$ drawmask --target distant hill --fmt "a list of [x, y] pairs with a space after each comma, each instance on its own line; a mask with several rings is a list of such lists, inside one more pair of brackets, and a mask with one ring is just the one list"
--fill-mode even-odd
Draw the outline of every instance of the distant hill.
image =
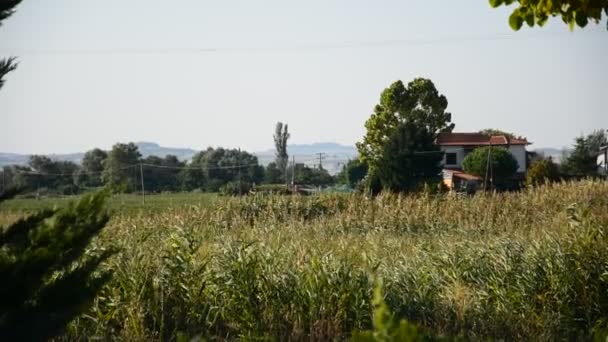
[[155, 156], [163, 157], [167, 155], [173, 155], [177, 156], [181, 160], [189, 160], [199, 151], [192, 149], [188, 148], [184, 148], [162, 147], [156, 143], [150, 142], [139, 142], [135, 144], [137, 145], [140, 152], [144, 158], [152, 155]]
[[[197, 151], [189, 148], [182, 148], [162, 147], [156, 143], [148, 142], [140, 142], [135, 143], [143, 157], [147, 157], [151, 155], [162, 157], [168, 154], [176, 155], [180, 160], [190, 160]], [[0, 166], [12, 165], [16, 164], [19, 165], [24, 165], [28, 163], [30, 155], [24, 154], [4, 153], [0, 153]], [[85, 152], [77, 152], [79, 153], [59, 154], [49, 154], [47, 156], [55, 160], [70, 161], [80, 164]]]

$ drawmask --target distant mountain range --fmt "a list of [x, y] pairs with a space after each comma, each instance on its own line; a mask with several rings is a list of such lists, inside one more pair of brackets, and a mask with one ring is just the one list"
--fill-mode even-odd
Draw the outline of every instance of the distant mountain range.
[[[171, 154], [176, 156], [181, 160], [187, 160], [191, 159], [197, 151], [189, 148], [179, 148], [163, 147], [155, 143], [147, 142], [138, 142], [136, 144], [143, 157], [147, 157], [151, 155], [164, 157], [166, 155]], [[30, 155], [25, 154], [3, 153], [0, 152], [0, 166], [10, 165], [14, 164], [21, 165], [27, 165]], [[70, 161], [78, 164], [81, 163], [84, 156], [84, 152], [76, 152], [78, 153], [58, 154], [49, 154], [47, 156], [55, 160]]]
[[[322, 143], [302, 144], [296, 144], [288, 145], [288, 151], [290, 158], [295, 157], [295, 162], [305, 164], [312, 167], [318, 167], [319, 161], [319, 153], [322, 153], [321, 160], [322, 166], [332, 174], [339, 172], [344, 164], [349, 160], [357, 157], [357, 151], [354, 145], [343, 145], [331, 142], [320, 142]], [[180, 148], [164, 147], [152, 142], [138, 142], [136, 144], [143, 157], [152, 156], [150, 155], [162, 157], [169, 154], [177, 156], [181, 160], [189, 160], [199, 151], [188, 148]], [[24, 154], [6, 153], [0, 153], [0, 167], [13, 164], [24, 165], [28, 163], [29, 155]], [[51, 159], [70, 161], [80, 164], [85, 152], [78, 153], [62, 154], [52, 154], [48, 155]], [[253, 153], [258, 157], [260, 164], [266, 165], [275, 160], [275, 150], [267, 150]], [[559, 162], [562, 155], [562, 150], [554, 148], [540, 148], [533, 150], [547, 156], [551, 156], [554, 160]]]
[[[314, 143], [312, 144], [300, 144], [288, 145], [288, 152], [290, 156], [294, 156], [297, 163], [303, 163], [310, 166], [316, 166], [319, 162], [317, 153], [323, 153], [322, 159], [323, 167], [327, 169], [330, 173], [337, 173], [345, 162], [357, 156], [356, 148], [353, 146], [347, 146], [334, 143]], [[162, 157], [169, 154], [177, 156], [181, 160], [190, 160], [199, 151], [188, 148], [182, 148], [164, 147], [152, 142], [137, 142], [136, 144], [143, 157], [147, 157], [152, 155]], [[25, 154], [5, 153], [0, 152], [0, 166], [13, 165], [27, 165], [30, 155]], [[85, 152], [77, 152], [79, 153], [59, 154], [48, 154], [49, 157], [56, 160], [69, 161], [80, 164]], [[268, 150], [254, 153], [261, 164], [266, 165], [274, 160], [275, 156], [274, 150]]]

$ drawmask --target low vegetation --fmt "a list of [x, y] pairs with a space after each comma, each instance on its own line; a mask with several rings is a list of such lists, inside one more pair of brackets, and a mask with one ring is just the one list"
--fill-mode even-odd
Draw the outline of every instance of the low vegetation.
[[344, 339], [373, 328], [373, 290], [377, 279], [382, 278], [385, 302], [397, 323], [402, 319], [435, 336], [447, 336], [480, 339], [492, 338], [550, 340], [589, 337], [608, 329], [608, 211], [608, 182], [583, 181], [540, 186], [516, 193], [479, 194], [473, 197], [450, 195], [382, 195], [372, 199], [361, 195], [283, 196], [265, 194], [219, 198], [211, 205], [176, 206], [154, 211], [118, 211], [96, 242], [96, 246], [116, 245], [122, 253], [112, 256], [102, 268], [114, 275], [95, 300], [92, 308], [72, 322], [65, 337], [137, 340], [165, 340], [179, 335], [209, 339], [266, 338], [301, 340]]

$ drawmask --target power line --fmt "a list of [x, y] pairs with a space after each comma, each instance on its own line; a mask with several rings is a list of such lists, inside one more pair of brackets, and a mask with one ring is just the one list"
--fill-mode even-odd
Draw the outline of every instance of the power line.
[[233, 169], [238, 169], [243, 167], [254, 166], [258, 166], [260, 163], [255, 163], [243, 164], [223, 166], [213, 167], [206, 167], [184, 166], [183, 167], [177, 166], [170, 166], [150, 164], [145, 164], [144, 162], [143, 166], [154, 168], [170, 169], [185, 170], [198, 170], [205, 171], [210, 170]]
[[138, 48], [96, 48], [90, 49], [82, 48], [38, 49], [0, 48], [0, 53], [23, 55], [167, 55], [171, 54], [178, 55], [184, 55], [218, 53], [285, 51], [305, 51], [310, 50], [314, 51], [371, 48], [405, 47], [450, 44], [454, 43], [477, 42], [508, 40], [523, 40], [564, 35], [568, 32], [552, 32], [542, 31], [531, 35], [524, 35], [509, 33], [498, 33], [474, 36], [447, 36], [430, 38], [408, 39], [353, 41], [344, 41], [295, 45], [288, 44], [268, 46], [261, 45], [243, 46], [226, 46], [190, 47], [160, 47]]
[[[170, 166], [140, 163], [126, 166], [119, 168], [112, 168], [112, 171], [131, 169], [129, 168], [143, 167], [163, 169], [188, 170], [195, 170], [206, 171], [211, 170], [234, 169], [238, 169], [244, 167], [254, 166], [258, 166], [258, 163], [243, 164], [213, 167], [204, 167], [182, 166], [184, 167], [176, 166]], [[75, 173], [47, 173], [36, 171], [31, 171], [15, 169], [13, 172], [17, 173], [33, 175], [52, 176], [71, 176]], [[102, 174], [104, 171], [89, 172], [81, 169], [80, 171], [88, 175]]]

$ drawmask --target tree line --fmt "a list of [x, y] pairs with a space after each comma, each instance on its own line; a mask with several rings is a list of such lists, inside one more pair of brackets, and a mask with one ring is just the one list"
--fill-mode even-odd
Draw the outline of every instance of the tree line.
[[325, 169], [311, 168], [303, 164], [287, 165], [286, 149], [280, 152], [278, 158], [281, 163], [273, 162], [266, 167], [260, 165], [256, 156], [248, 152], [237, 149], [211, 148], [198, 152], [190, 161], [179, 160], [175, 155], [143, 157], [134, 143], [116, 143], [109, 152], [96, 148], [86, 152], [80, 165], [73, 162], [54, 160], [46, 156], [32, 155], [27, 166], [13, 165], [2, 167], [2, 189], [17, 188], [27, 191], [42, 191], [61, 194], [73, 194], [99, 187], [107, 186], [118, 192], [131, 192], [140, 191], [142, 187], [148, 192], [205, 191], [209, 192], [226, 191], [249, 191], [254, 185], [269, 184], [285, 184], [293, 179], [298, 184], [319, 186], [333, 184], [335, 179]]

